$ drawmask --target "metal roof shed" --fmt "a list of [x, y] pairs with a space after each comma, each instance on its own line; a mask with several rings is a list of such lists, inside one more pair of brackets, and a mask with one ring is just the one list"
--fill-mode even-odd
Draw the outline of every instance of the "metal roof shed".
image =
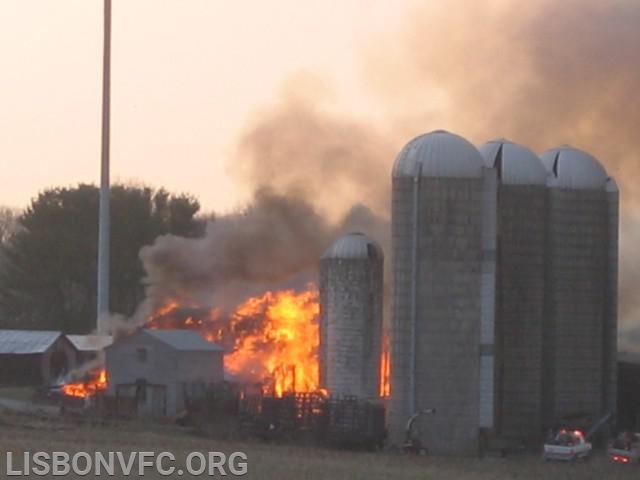
[[59, 331], [13, 330], [0, 330], [0, 385], [28, 385], [47, 384], [71, 370], [76, 364], [75, 353], [73, 347], [67, 338]]

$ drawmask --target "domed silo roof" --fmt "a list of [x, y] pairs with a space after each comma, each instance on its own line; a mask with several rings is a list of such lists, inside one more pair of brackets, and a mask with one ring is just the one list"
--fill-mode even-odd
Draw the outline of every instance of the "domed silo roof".
[[393, 177], [412, 177], [417, 174], [419, 165], [421, 167], [421, 176], [429, 177], [477, 178], [482, 176], [483, 160], [475, 146], [461, 136], [441, 130], [437, 130], [430, 133], [424, 134], [415, 138], [405, 145], [397, 157], [393, 167]]
[[368, 237], [364, 234], [359, 232], [352, 232], [336, 240], [324, 253], [320, 259], [383, 259], [383, 252], [378, 243]]
[[569, 146], [565, 145], [545, 152], [540, 157], [546, 168], [552, 175], [549, 182], [549, 186], [554, 187], [576, 189], [598, 189], [605, 188], [608, 177], [607, 172], [597, 159], [583, 151]]
[[526, 148], [504, 139], [491, 140], [478, 148], [484, 158], [485, 166], [498, 169], [501, 184], [510, 185], [546, 185], [549, 174], [542, 162], [533, 152]]

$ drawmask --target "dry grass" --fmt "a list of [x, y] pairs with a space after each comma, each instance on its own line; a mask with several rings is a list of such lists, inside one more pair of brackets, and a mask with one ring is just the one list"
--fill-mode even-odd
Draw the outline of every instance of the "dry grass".
[[[5, 414], [0, 414], [0, 478], [6, 474], [6, 452], [10, 451], [20, 459], [23, 452], [47, 452], [62, 451], [71, 454], [81, 451], [90, 453], [98, 451], [104, 454], [110, 451], [128, 453], [133, 451], [170, 452], [177, 456], [176, 467], [185, 469], [185, 458], [192, 451], [206, 452], [217, 451], [229, 454], [235, 451], [244, 452], [248, 457], [248, 473], [245, 478], [272, 480], [302, 479], [307, 480], [341, 480], [412, 479], [429, 480], [452, 479], [456, 480], [525, 479], [637, 479], [640, 475], [640, 466], [620, 466], [611, 464], [600, 454], [586, 463], [568, 464], [545, 463], [538, 456], [515, 456], [508, 458], [467, 459], [412, 457], [380, 453], [352, 453], [309, 448], [216, 440], [195, 437], [180, 429], [131, 423], [106, 425], [22, 415]], [[143, 478], [192, 478], [188, 475], [164, 477], [149, 469]], [[91, 475], [82, 478], [137, 478], [137, 472], [127, 477], [116, 469], [116, 477], [95, 477]]]
[[0, 398], [5, 398], [24, 401], [28, 401], [32, 399], [34, 395], [34, 389], [31, 387], [2, 387], [0, 390]]

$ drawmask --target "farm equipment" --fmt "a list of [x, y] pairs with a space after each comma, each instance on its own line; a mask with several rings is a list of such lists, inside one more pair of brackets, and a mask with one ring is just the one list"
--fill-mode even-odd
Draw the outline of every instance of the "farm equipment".
[[418, 418], [423, 415], [431, 415], [436, 413], [436, 409], [431, 409], [426, 409], [419, 411], [411, 416], [408, 420], [406, 426], [406, 437], [403, 446], [403, 451], [408, 454], [425, 455], [428, 453], [426, 448], [416, 434], [413, 427]]
[[323, 403], [319, 420], [319, 431], [322, 444], [327, 446], [341, 448], [374, 450], [381, 449], [386, 438], [385, 417], [385, 410], [383, 405], [377, 402], [359, 399], [355, 397], [327, 397]]

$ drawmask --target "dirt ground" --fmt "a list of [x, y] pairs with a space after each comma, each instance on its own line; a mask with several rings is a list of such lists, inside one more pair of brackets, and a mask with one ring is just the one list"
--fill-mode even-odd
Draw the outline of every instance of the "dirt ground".
[[[325, 479], [337, 480], [412, 479], [428, 480], [551, 479], [557, 480], [572, 479], [640, 479], [640, 465], [619, 465], [609, 463], [602, 452], [598, 452], [590, 461], [573, 464], [549, 463], [534, 455], [520, 455], [503, 458], [466, 459], [456, 458], [412, 457], [397, 454], [345, 452], [321, 449], [213, 439], [198, 437], [188, 430], [170, 426], [148, 425], [130, 422], [108, 424], [35, 415], [2, 412], [0, 416], [0, 478], [5, 478], [7, 471], [7, 452], [12, 452], [13, 469], [21, 469], [24, 452], [65, 452], [71, 455], [78, 452], [96, 453], [123, 452], [126, 459], [130, 452], [171, 452], [177, 459], [164, 467], [174, 466], [176, 471], [171, 476], [161, 476], [155, 469], [147, 468], [142, 478], [158, 479], [205, 478], [206, 474], [196, 477], [187, 473], [186, 458], [192, 452], [222, 452], [228, 456], [234, 452], [243, 452], [247, 457], [247, 473], [244, 478], [272, 480], [294, 479], [315, 480]], [[138, 467], [136, 463], [130, 476], [125, 476], [117, 465], [114, 476], [95, 476], [93, 472], [83, 477], [70, 474], [62, 478], [123, 478], [139, 478]], [[177, 472], [180, 468], [185, 472], [181, 477]], [[227, 467], [227, 478], [233, 477]], [[51, 474], [40, 478], [54, 478]]]

